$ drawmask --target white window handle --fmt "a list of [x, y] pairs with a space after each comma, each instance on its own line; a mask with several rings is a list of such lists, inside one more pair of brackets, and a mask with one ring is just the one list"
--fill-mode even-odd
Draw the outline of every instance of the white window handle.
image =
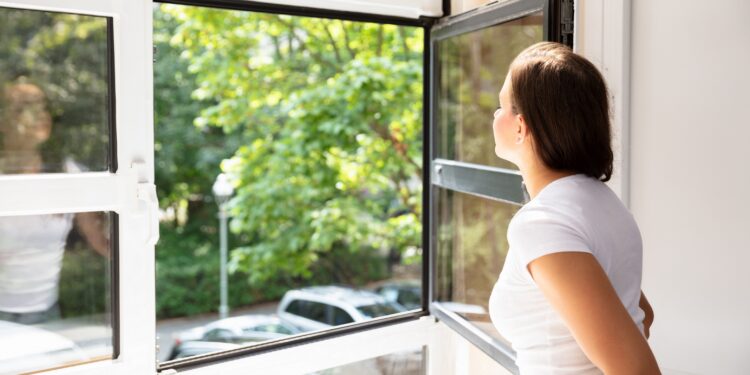
[[146, 238], [146, 244], [149, 246], [155, 246], [159, 238], [159, 222], [158, 218], [159, 212], [159, 207], [155, 184], [149, 183], [139, 183], [137, 187], [137, 195], [138, 199], [146, 204], [148, 220], [148, 234]]
[[155, 184], [149, 182], [148, 174], [148, 170], [145, 166], [145, 163], [141, 161], [134, 161], [126, 172], [126, 178], [128, 178], [136, 184], [136, 193], [135, 208], [138, 216], [144, 211], [148, 221], [147, 232], [145, 242], [147, 246], [153, 246], [158, 242], [159, 236], [159, 206]]

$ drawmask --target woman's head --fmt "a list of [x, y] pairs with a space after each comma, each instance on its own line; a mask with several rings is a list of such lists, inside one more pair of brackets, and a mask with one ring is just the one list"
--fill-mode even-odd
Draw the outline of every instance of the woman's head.
[[45, 141], [49, 138], [51, 130], [51, 117], [46, 107], [46, 95], [37, 85], [26, 83], [15, 83], [4, 88], [0, 100], [0, 131], [4, 136], [6, 143], [12, 142], [16, 145], [27, 144], [34, 146]]
[[493, 125], [497, 155], [518, 165], [526, 151], [531, 151], [545, 166], [554, 170], [582, 173], [606, 182], [611, 177], [613, 157], [611, 141], [608, 95], [605, 81], [594, 65], [562, 44], [542, 41], [521, 52], [512, 63], [504, 85], [499, 94], [501, 107], [496, 113]]

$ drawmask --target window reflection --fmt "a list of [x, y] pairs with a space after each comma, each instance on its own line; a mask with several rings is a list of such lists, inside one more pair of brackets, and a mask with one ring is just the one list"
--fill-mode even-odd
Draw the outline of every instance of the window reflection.
[[108, 35], [107, 18], [5, 8], [0, 8], [0, 174], [41, 173], [96, 171], [108, 170], [109, 165], [109, 90]]
[[351, 374], [364, 375], [421, 375], [426, 374], [425, 357], [425, 349], [419, 349], [415, 350], [405, 351], [390, 354], [337, 367], [328, 369], [315, 373], [315, 375], [347, 375]]
[[112, 346], [110, 236], [111, 213], [97, 213], [59, 214], [0, 217], [0, 374], [24, 372], [112, 357]]
[[492, 116], [498, 106], [498, 92], [502, 86], [507, 73], [507, 67], [515, 56], [528, 46], [536, 42], [542, 41], [543, 17], [540, 12], [495, 26], [439, 41], [437, 49], [439, 62], [437, 103], [436, 156], [441, 158], [500, 167], [517, 169], [514, 165], [495, 156], [492, 129]]
[[437, 264], [437, 300], [450, 309], [496, 338], [502, 339], [492, 325], [490, 321], [488, 306], [490, 294], [503, 266], [508, 249], [506, 231], [511, 218], [520, 207], [514, 204], [500, 202], [440, 188], [438, 201]]

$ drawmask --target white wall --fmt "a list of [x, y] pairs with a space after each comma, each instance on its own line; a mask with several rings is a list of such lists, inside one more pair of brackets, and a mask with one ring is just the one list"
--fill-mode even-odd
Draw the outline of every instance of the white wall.
[[670, 0], [633, 0], [632, 17], [630, 171], [631, 208], [639, 223], [644, 239], [644, 290], [655, 309], [656, 316], [651, 343], [662, 367], [698, 374], [750, 374], [750, 2], [742, 0], [698, 1]]

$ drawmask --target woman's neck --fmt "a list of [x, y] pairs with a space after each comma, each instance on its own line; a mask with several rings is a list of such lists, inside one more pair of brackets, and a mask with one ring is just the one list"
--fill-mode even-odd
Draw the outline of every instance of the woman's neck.
[[36, 145], [30, 145], [26, 142], [15, 142], [6, 138], [3, 143], [3, 147], [0, 153], [0, 165], [4, 165], [4, 169], [8, 169], [15, 173], [41, 173], [43, 169], [43, 164], [40, 151]]
[[518, 165], [530, 199], [534, 199], [541, 191], [545, 187], [552, 182], [558, 179], [575, 174], [575, 173], [567, 171], [559, 171], [551, 169], [542, 164], [541, 161], [536, 160], [525, 165]]

